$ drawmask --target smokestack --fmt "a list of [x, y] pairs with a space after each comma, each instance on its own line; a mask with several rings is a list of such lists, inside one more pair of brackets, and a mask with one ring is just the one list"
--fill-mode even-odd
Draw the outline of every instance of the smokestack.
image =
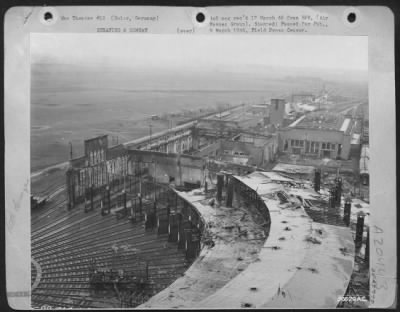
[[74, 159], [73, 158], [73, 153], [72, 142], [69, 142], [70, 146], [70, 160]]
[[285, 114], [285, 100], [283, 99], [271, 99], [270, 116], [270, 123], [275, 126], [282, 125], [283, 123], [284, 118]]

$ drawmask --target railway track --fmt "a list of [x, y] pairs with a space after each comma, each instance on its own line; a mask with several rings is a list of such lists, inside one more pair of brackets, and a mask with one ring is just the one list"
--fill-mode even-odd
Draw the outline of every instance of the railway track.
[[[83, 213], [83, 207], [76, 207], [73, 212], [72, 210], [69, 214], [63, 215], [58, 219], [52, 221], [52, 222], [37, 229], [34, 229], [32, 235], [32, 243], [35, 244], [38, 238], [39, 239], [47, 238], [52, 234], [48, 234], [53, 230], [53, 234], [60, 232], [67, 228], [71, 227], [78, 224], [80, 229], [82, 225], [88, 224], [85, 222], [89, 220], [91, 225], [97, 225], [98, 221], [100, 223], [104, 221], [105, 216], [98, 216], [96, 217], [97, 222], [96, 222], [93, 222], [93, 214], [97, 213], [100, 215], [100, 207], [99, 209], [100, 197], [95, 200], [94, 206], [96, 207], [95, 211], [91, 211], [86, 214]], [[150, 208], [148, 204], [144, 204], [143, 211], [144, 211], [148, 208]], [[61, 239], [58, 235], [57, 240]], [[115, 198], [112, 204], [116, 202]]]
[[[38, 226], [45, 227], [45, 225], [43, 225], [44, 219], [51, 217], [56, 214], [60, 215], [58, 219], [53, 219], [47, 221], [53, 225], [58, 224], [60, 219], [65, 219], [67, 214], [65, 209], [61, 210], [60, 208], [66, 207], [67, 203], [66, 194], [59, 194], [53, 201], [53, 199], [46, 203], [44, 207], [37, 211], [32, 212], [31, 225], [33, 229], [36, 233], [39, 233]], [[151, 183], [143, 183], [144, 194], [143, 195], [143, 199], [153, 198], [153, 192], [156, 191], [160, 192], [163, 187], [157, 186], [154, 188]], [[100, 206], [100, 202], [101, 200], [100, 196], [96, 196], [94, 202], [94, 206]], [[77, 209], [81, 209], [82, 205], [81, 204], [71, 210], [72, 216]], [[115, 205], [117, 195], [113, 195], [111, 199], [112, 201], [112, 205]], [[132, 192], [138, 191], [135, 187]], [[152, 192], [149, 192], [150, 189]]]
[[[154, 231], [145, 231], [143, 220], [133, 223], [126, 218], [119, 219], [113, 214], [102, 216], [99, 209], [100, 197], [95, 202], [95, 210], [83, 213], [83, 205], [79, 205], [72, 210], [62, 209], [66, 204], [65, 194], [54, 188], [56, 193], [43, 209], [34, 212], [32, 219], [32, 256], [39, 264], [42, 272], [39, 284], [32, 292], [32, 305], [40, 307], [46, 305], [54, 307], [83, 308], [119, 307], [120, 303], [113, 289], [106, 291], [100, 296], [95, 295], [89, 283], [89, 267], [90, 261], [93, 257], [103, 267], [121, 268], [135, 274], [144, 273], [139, 271], [136, 261], [147, 261], [149, 266], [149, 278], [148, 293], [152, 295], [160, 291], [169, 285], [187, 269], [188, 265], [183, 251], [177, 249], [177, 245], [173, 243], [167, 243], [167, 234], [159, 235]], [[161, 188], [152, 186], [152, 190], [148, 192], [147, 197], [152, 198], [154, 191], [159, 192], [159, 198], [163, 196]], [[35, 269], [31, 271], [33, 281], [37, 273]], [[148, 205], [143, 207], [143, 211], [152, 207]], [[133, 302], [140, 304], [140, 299], [136, 298]], [[113, 247], [120, 251], [115, 253]], [[145, 188], [150, 189], [149, 184]]]

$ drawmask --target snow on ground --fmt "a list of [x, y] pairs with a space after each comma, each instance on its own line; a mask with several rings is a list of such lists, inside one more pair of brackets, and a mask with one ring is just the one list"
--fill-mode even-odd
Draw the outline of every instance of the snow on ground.
[[303, 188], [305, 189], [297, 188], [290, 188], [290, 194], [297, 196], [299, 196], [304, 199], [308, 199], [312, 200], [319, 199], [323, 199], [327, 200], [328, 199], [327, 197], [316, 192], [315, 191], [314, 189], [310, 188]]
[[[215, 244], [213, 247], [205, 246], [202, 250], [199, 256], [182, 277], [178, 279], [166, 289], [155, 295], [148, 301], [138, 308], [157, 308], [161, 309], [172, 308], [190, 308], [205, 298], [213, 294], [236, 276], [255, 260], [265, 240], [265, 235], [261, 227], [257, 226], [249, 213], [245, 209], [221, 207], [213, 208], [207, 204], [209, 200], [205, 199], [205, 195], [199, 195], [199, 190], [195, 190], [187, 193], [183, 192], [177, 192], [180, 196], [188, 201], [201, 213], [206, 225], [207, 232], [207, 236], [211, 237]], [[239, 235], [238, 224], [240, 227], [240, 231], [247, 231], [247, 236], [244, 237]]]
[[[271, 227], [269, 236], [259, 255], [259, 261], [254, 262], [243, 272], [220, 290], [197, 304], [197, 308], [267, 308], [283, 307], [288, 308], [336, 308], [338, 296], [344, 295], [353, 270], [354, 256], [354, 245], [350, 229], [313, 222], [302, 208], [282, 208], [278, 201], [264, 198], [271, 215]], [[245, 184], [254, 189], [258, 188], [251, 179]]]
[[216, 208], [211, 207], [211, 206], [206, 203], [204, 203], [200, 202], [206, 200], [205, 197], [204, 193], [200, 193], [198, 189], [190, 192], [184, 192], [176, 191], [176, 192], [179, 196], [192, 204], [198, 211], [200, 215], [206, 223], [212, 222], [215, 220], [216, 216]]
[[[235, 228], [239, 224], [242, 230], [246, 228], [252, 237], [257, 237], [256, 227], [250, 218], [246, 220], [242, 209], [218, 207], [211, 207], [208, 200], [198, 190], [187, 193], [177, 193], [191, 203], [199, 212], [207, 224], [206, 228], [211, 231], [215, 244], [213, 248], [205, 247], [199, 256], [186, 273], [169, 287], [152, 298], [140, 307], [163, 308], [281, 308], [336, 308], [337, 298], [344, 295], [353, 270], [354, 260], [354, 244], [350, 228], [324, 224], [313, 222], [301, 205], [295, 202], [296, 196], [313, 199], [321, 196], [312, 189], [305, 188], [289, 188], [271, 180], [278, 179], [276, 172], [272, 175], [256, 172], [244, 177], [235, 176], [235, 178], [259, 193], [267, 206], [271, 217], [271, 225], [268, 238], [261, 246], [246, 240], [242, 241]], [[290, 198], [290, 203], [282, 204], [274, 194], [279, 191], [286, 192]], [[353, 207], [352, 214], [357, 210]]]
[[[351, 201], [352, 205], [351, 206], [351, 217], [350, 215], [351, 222], [355, 223], [357, 222], [358, 214], [364, 214], [364, 225], [367, 226], [369, 225], [370, 210], [370, 206], [367, 202], [360, 200], [362, 199], [353, 198]], [[345, 213], [344, 212], [344, 199], [342, 199], [341, 214]]]
[[255, 172], [247, 176], [234, 176], [236, 179], [242, 182], [261, 195], [274, 193], [280, 191], [284, 191], [284, 187], [281, 185], [277, 183], [272, 183], [271, 179], [265, 176], [260, 172]]
[[308, 242], [301, 243], [304, 238], [311, 232], [311, 221], [303, 211], [302, 209], [280, 209], [277, 201], [271, 200], [267, 200], [272, 222], [268, 238], [258, 256], [258, 260], [250, 264], [248, 268], [216, 293], [199, 303], [196, 307], [201, 308], [229, 308], [233, 309], [246, 307], [259, 308], [273, 298], [280, 286], [283, 286], [289, 282], [293, 275], [297, 266], [300, 266], [307, 253], [306, 246]]
[[315, 169], [313, 166], [299, 165], [290, 164], [282, 163], [278, 163], [272, 170], [276, 172], [281, 172], [291, 174], [299, 174], [310, 175], [314, 173]]
[[337, 298], [344, 295], [353, 270], [354, 260], [354, 245], [350, 230], [346, 228], [312, 222], [314, 237], [319, 240], [322, 244], [314, 244], [310, 242], [305, 256], [300, 266], [296, 267], [295, 272], [289, 282], [281, 286], [280, 294], [277, 292], [273, 298], [261, 306], [263, 308], [324, 308], [335, 308], [337, 304]]
[[272, 181], [290, 182], [293, 182], [294, 180], [294, 179], [286, 177], [283, 176], [275, 172], [266, 172], [260, 171], [255, 173], [260, 174], [268, 178]]

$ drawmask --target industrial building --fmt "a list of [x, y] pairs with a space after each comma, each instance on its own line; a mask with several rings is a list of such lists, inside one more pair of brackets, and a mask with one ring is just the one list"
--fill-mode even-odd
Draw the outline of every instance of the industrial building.
[[295, 93], [293, 94], [292, 95], [292, 102], [295, 103], [309, 103], [314, 101], [315, 99], [315, 95], [310, 93]]
[[[121, 144], [110, 145], [106, 134], [84, 141], [84, 155], [70, 159], [63, 181], [46, 201], [32, 211], [32, 278], [37, 286], [32, 292], [32, 305], [38, 307], [48, 304], [63, 308], [240, 308], [336, 308], [337, 297], [347, 294], [355, 261], [356, 245], [362, 243], [364, 224], [356, 216], [358, 206], [353, 206], [345, 197], [342, 177], [337, 176], [331, 184], [316, 166], [277, 162], [279, 151], [288, 155], [307, 155], [319, 158], [347, 159], [355, 136], [352, 117], [324, 113], [307, 113], [293, 122], [286, 112], [287, 104], [284, 99], [272, 99], [270, 105], [242, 106], [186, 122], [176, 127]], [[370, 158], [365, 146], [360, 161], [360, 173], [365, 182], [365, 173], [361, 168]], [[357, 220], [356, 242], [351, 231]], [[369, 211], [369, 205], [360, 207], [364, 213]], [[260, 119], [268, 122], [260, 126]]]
[[312, 113], [304, 115], [286, 127], [279, 129], [279, 150], [284, 153], [298, 154], [312, 156], [318, 158], [347, 159], [350, 157], [351, 143], [353, 132], [353, 120], [337, 114], [323, 113]]
[[275, 160], [278, 147], [278, 142], [276, 134], [272, 134], [266, 135], [248, 132], [244, 132], [235, 135], [229, 139], [220, 139], [205, 146], [194, 154], [197, 156], [206, 157], [217, 160], [232, 163], [256, 167], [261, 167], [274, 161]]
[[221, 142], [221, 149], [222, 153], [220, 155], [222, 160], [254, 166], [261, 167], [275, 160], [278, 147], [277, 136], [275, 135], [258, 135], [246, 133], [242, 133], [232, 138], [232, 140], [226, 140]]

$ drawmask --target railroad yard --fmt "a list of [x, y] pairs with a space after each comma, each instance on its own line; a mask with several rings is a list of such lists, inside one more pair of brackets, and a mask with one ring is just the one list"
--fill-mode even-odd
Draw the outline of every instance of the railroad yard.
[[[354, 307], [352, 303], [336, 301], [338, 296], [363, 296], [368, 302], [369, 294], [368, 254], [369, 210], [369, 174], [362, 148], [368, 148], [368, 104], [365, 98], [340, 85], [332, 84], [319, 91], [318, 86], [306, 93], [297, 90], [260, 103], [222, 104], [181, 114], [174, 112], [155, 114], [134, 122], [139, 129], [134, 135], [118, 136], [118, 128], [85, 140], [80, 147], [75, 138], [69, 161], [55, 163], [49, 159], [51, 167], [39, 164], [31, 176], [32, 205], [31, 209], [32, 281], [32, 307], [75, 308], [220, 308], [315, 307]], [[292, 130], [305, 118], [311, 120], [296, 132]], [[305, 300], [304, 291], [319, 294]], [[338, 125], [333, 129], [332, 117]], [[103, 130], [96, 127], [96, 135]], [[299, 135], [307, 127], [305, 136]]]

